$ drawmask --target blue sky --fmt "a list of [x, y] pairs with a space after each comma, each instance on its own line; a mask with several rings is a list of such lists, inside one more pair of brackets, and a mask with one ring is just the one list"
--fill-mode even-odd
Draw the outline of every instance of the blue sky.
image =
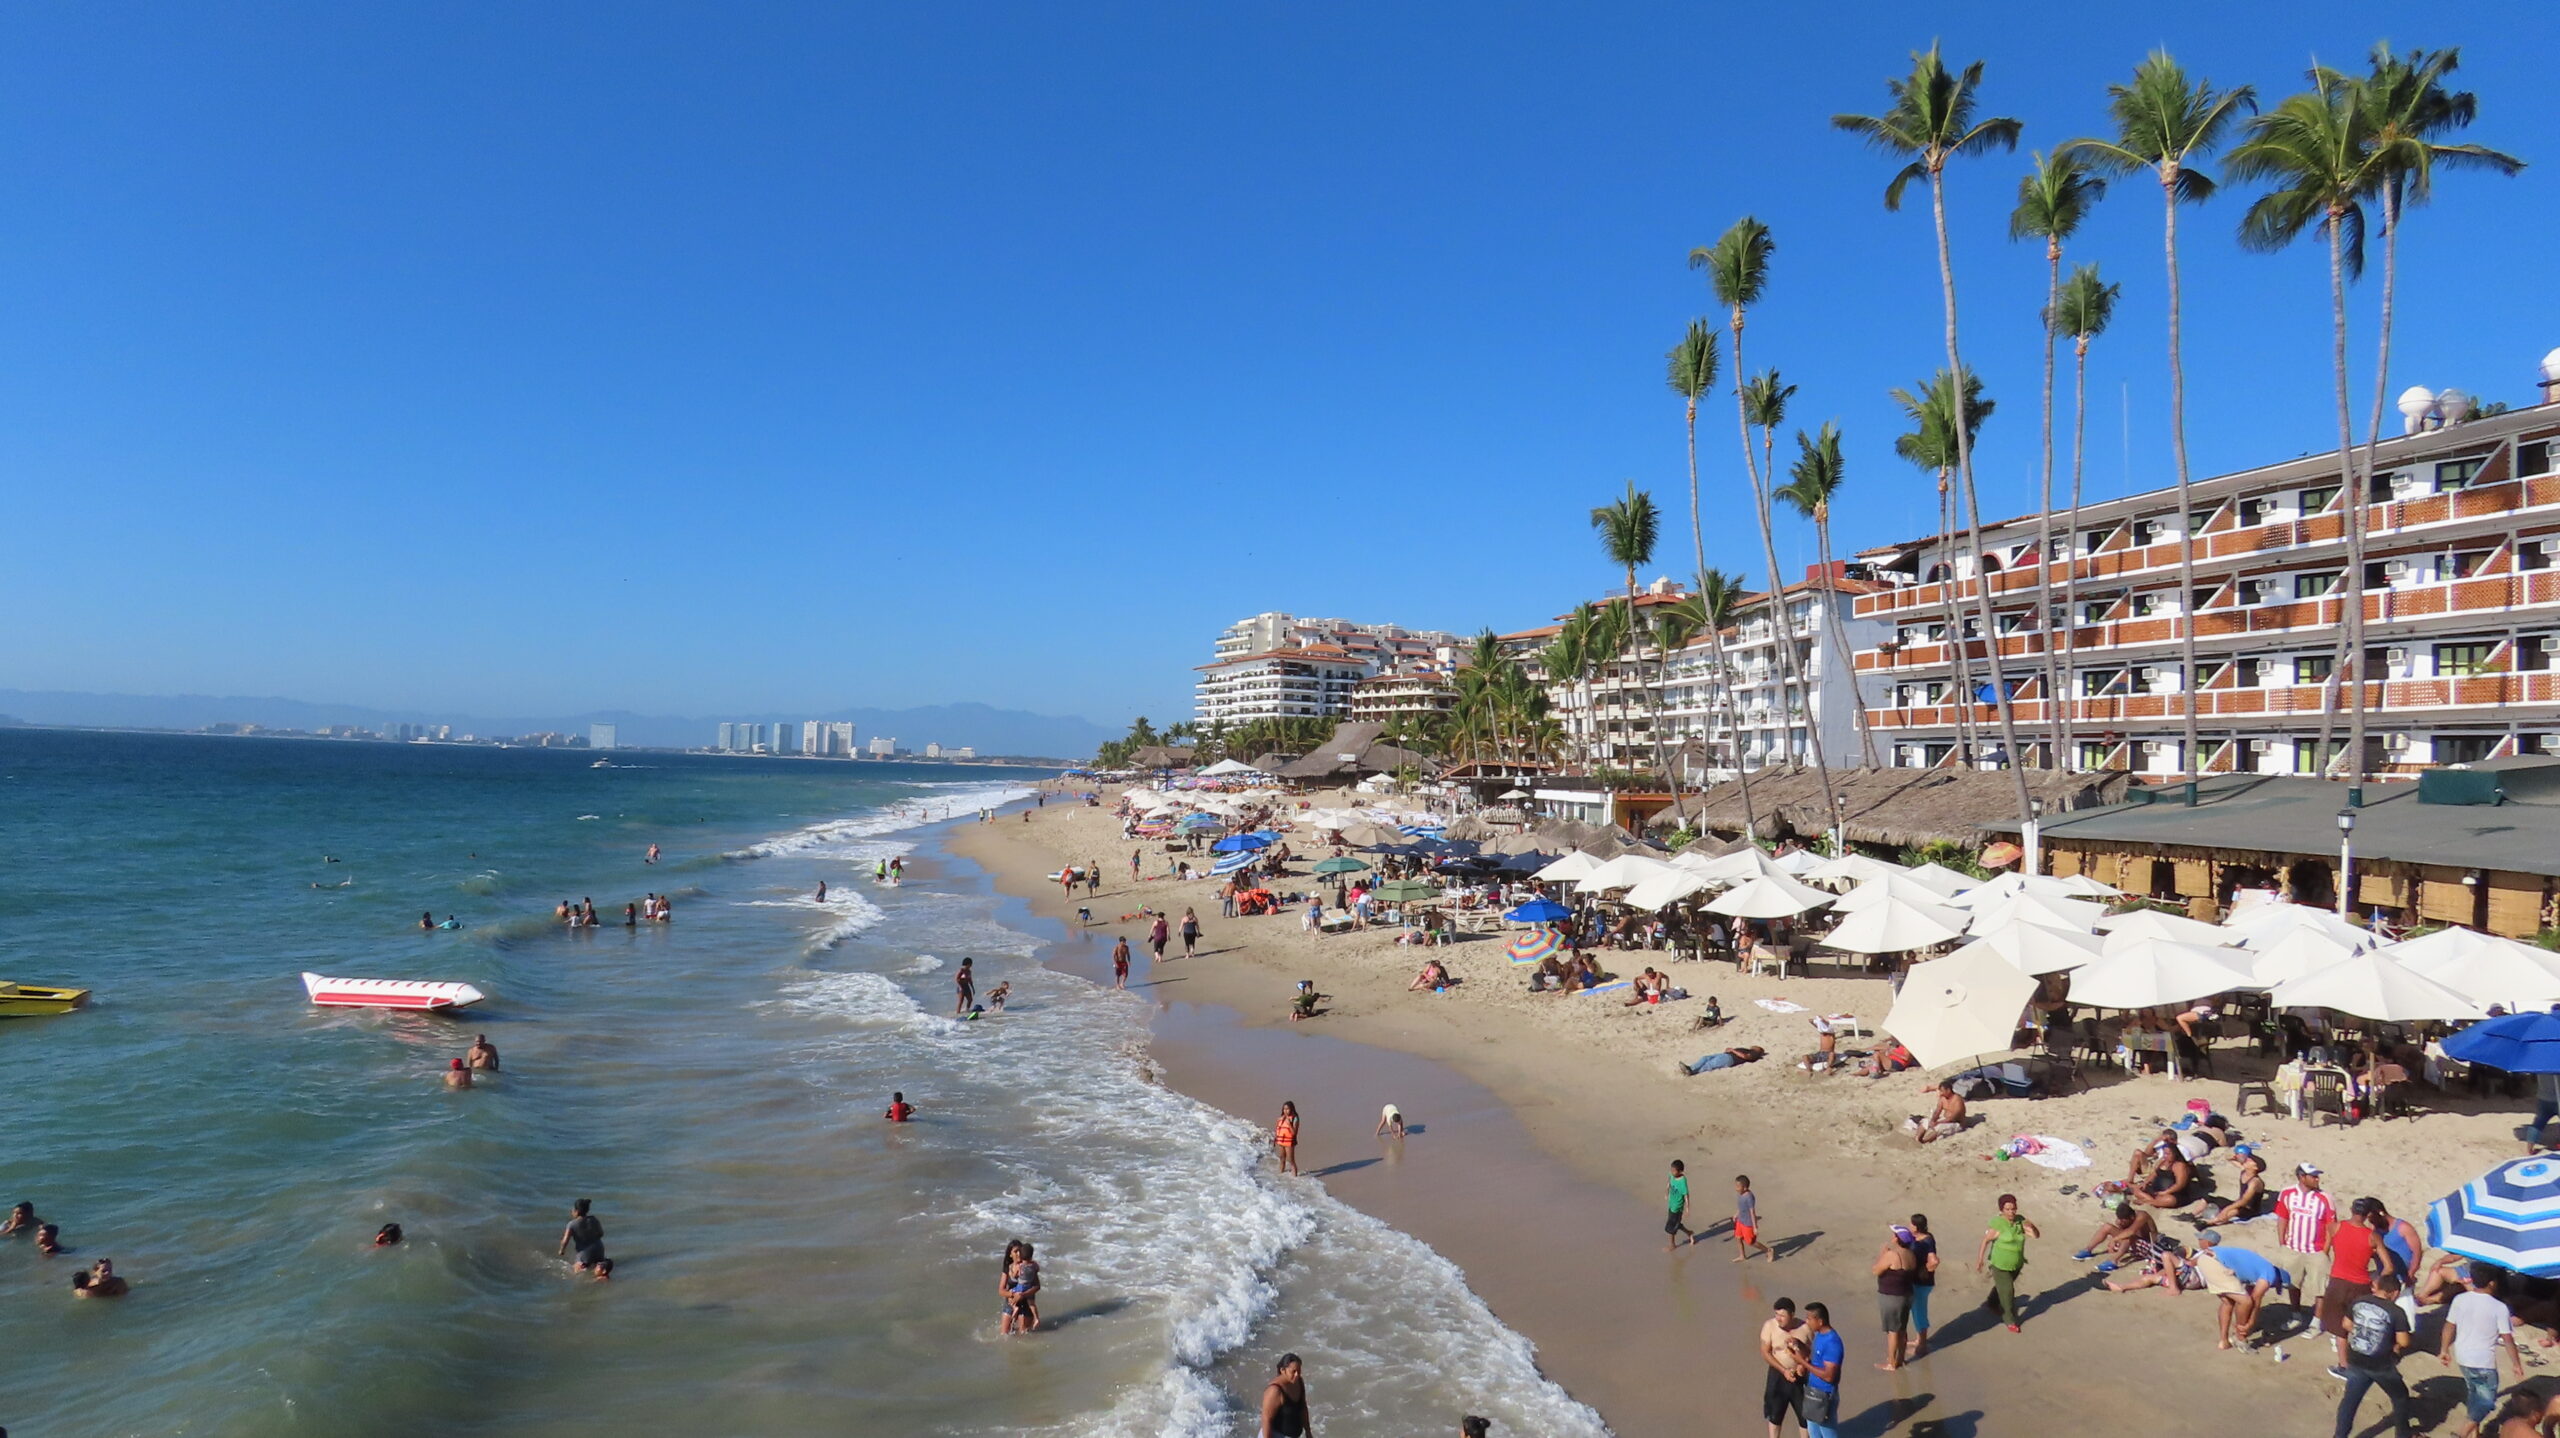
[[[1795, 418], [1843, 422], [1851, 455], [1842, 549], [1923, 531], [1935, 510], [1925, 481], [1892, 458], [1889, 390], [1943, 362], [1926, 207], [1881, 208], [1890, 166], [1826, 124], [1834, 111], [1876, 109], [1918, 45], [1988, 61], [1987, 100], [2044, 148], [2099, 126], [2105, 87], [2159, 43], [2214, 80], [2284, 94], [2312, 56], [2351, 64], [2375, 41], [2462, 46], [2484, 140], [2542, 162], [2515, 181], [2460, 176], [2408, 227], [2395, 379], [2530, 403], [2535, 362], [2560, 341], [2549, 255], [2560, 161], [2536, 136], [2560, 26], [2549, 6], [2486, 6], [2418, 26], [2378, 5], [2101, 8], [1976, 4], [1921, 18], [1907, 7], [263, 5], [9, 5], [0, 62], [1, 687], [260, 694], [498, 713], [614, 707], [671, 713], [973, 700], [1105, 719], [1178, 714], [1215, 628], [1270, 607], [1467, 630], [1528, 625], [1613, 582], [1583, 516], [1633, 478], [1678, 514], [1661, 570], [1688, 568], [1680, 416], [1660, 355], [1711, 299], [1684, 257], [1746, 211], [1774, 227], [1781, 253], [1749, 354], [1801, 386]], [[2330, 443], [2325, 274], [2316, 252], [2241, 254], [2238, 191], [2185, 215], [2191, 443], [2199, 474], [2290, 456]], [[2024, 152], [1965, 164], [1950, 181], [1968, 355], [2002, 405], [1979, 452], [1989, 508], [2028, 508], [2034, 468], [2041, 253], [2004, 235]], [[2121, 186], [2074, 247], [2126, 285], [2116, 327], [2094, 356], [2090, 483], [2096, 495], [2168, 481], [2157, 190]], [[1702, 425], [1712, 562], [1758, 575], [1728, 403]], [[2371, 286], [2355, 294], [2360, 387], [2370, 383]]]

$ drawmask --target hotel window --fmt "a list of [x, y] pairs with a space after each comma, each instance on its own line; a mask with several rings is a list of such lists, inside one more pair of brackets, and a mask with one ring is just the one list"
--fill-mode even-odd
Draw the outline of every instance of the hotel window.
[[2240, 525], [2250, 527], [2262, 524], [2272, 517], [2276, 504], [2272, 497], [2260, 497], [2243, 500], [2238, 507]]
[[2540, 571], [2550, 568], [2554, 541], [2548, 540], [2528, 540], [2518, 543], [2515, 567], [2520, 571]]
[[2097, 770], [2105, 767], [2110, 756], [2110, 746], [2102, 742], [2084, 742], [2079, 745], [2080, 755], [2080, 767], [2085, 770]]
[[2334, 669], [2334, 655], [2308, 655], [2295, 657], [2293, 661], [2294, 684], [2309, 685], [2325, 683]]
[[2336, 573], [2304, 574], [2294, 576], [2293, 585], [2294, 597], [2298, 599], [2316, 598], [2333, 592], [2338, 586], [2341, 576]]
[[2084, 555], [2095, 554], [2100, 550], [2112, 531], [2107, 529], [2093, 529], [2082, 532], [2079, 551]]
[[2486, 566], [2495, 551], [2488, 549], [2457, 551], [2450, 556], [2450, 574], [2453, 579], [2464, 579], [2477, 576]]
[[2471, 485], [2485, 464], [2485, 455], [2440, 463], [2435, 467], [2436, 487], [2439, 492], [2459, 490]]
[[2083, 605], [2083, 623], [2094, 624], [2104, 622], [2109, 611], [2114, 607], [2116, 600], [2112, 598], [2086, 602]]
[[2303, 514], [2310, 515], [2325, 512], [2338, 498], [2341, 489], [2337, 484], [2306, 488], [2301, 493], [2301, 506]]
[[2375, 473], [2370, 480], [2369, 503], [2388, 503], [2394, 499], [2397, 476], [2392, 473]]
[[2133, 544], [2137, 547], [2147, 546], [2154, 542], [2162, 533], [2164, 526], [2154, 520], [2135, 520], [2130, 527]]
[[2142, 593], [2131, 596], [2130, 611], [2133, 618], [2150, 617], [2157, 610], [2159, 596], [2151, 593]]
[[2437, 735], [2431, 741], [2431, 759], [2438, 764], [2472, 764], [2490, 759], [2501, 742], [2501, 736], [2485, 735]]
[[2550, 441], [2540, 441], [2519, 445], [2517, 471], [2521, 475], [2531, 475], [2549, 472], [2553, 467], [2554, 444]]
[[2340, 746], [2334, 741], [2325, 746], [2313, 739], [2296, 739], [2293, 744], [2293, 772], [2300, 774], [2316, 774], [2324, 772], [2328, 760]]
[[2081, 696], [2086, 697], [2101, 697], [2110, 691], [2122, 677], [2123, 670], [2087, 670], [2080, 674]]
[[2244, 687], [2256, 687], [2261, 684], [2265, 662], [2256, 658], [2241, 658], [2234, 662], [2235, 684]]
[[2434, 673], [2440, 677], [2470, 676], [2488, 672], [2495, 645], [2488, 642], [2468, 642], [2464, 643], [2441, 643], [2434, 646]]

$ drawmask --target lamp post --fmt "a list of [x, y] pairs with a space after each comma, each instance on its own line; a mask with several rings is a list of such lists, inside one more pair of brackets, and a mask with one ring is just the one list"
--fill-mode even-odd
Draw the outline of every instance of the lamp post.
[[2337, 913], [2341, 919], [2350, 918], [2353, 909], [2352, 836], [2356, 821], [2356, 811], [2352, 808], [2341, 808], [2336, 817], [2340, 836], [2340, 860], [2338, 878]]
[[1832, 856], [1836, 858], [1845, 855], [1844, 830], [1847, 799], [1845, 795], [1834, 793], [1833, 798], [1833, 821], [1830, 832]]
[[2023, 850], [2023, 872], [2029, 876], [2041, 874], [2040, 822], [2045, 802], [2040, 798], [2029, 798], [2029, 815], [2022, 826]]

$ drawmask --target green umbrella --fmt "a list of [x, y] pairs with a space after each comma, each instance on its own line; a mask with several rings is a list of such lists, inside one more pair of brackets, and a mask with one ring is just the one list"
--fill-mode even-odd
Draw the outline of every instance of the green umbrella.
[[1373, 892], [1374, 897], [1389, 902], [1401, 902], [1431, 898], [1436, 896], [1438, 892], [1436, 885], [1420, 880], [1392, 880], [1381, 883]]
[[1322, 860], [1313, 866], [1313, 872], [1320, 874], [1347, 873], [1368, 870], [1371, 866], [1364, 861], [1348, 857], [1335, 857]]

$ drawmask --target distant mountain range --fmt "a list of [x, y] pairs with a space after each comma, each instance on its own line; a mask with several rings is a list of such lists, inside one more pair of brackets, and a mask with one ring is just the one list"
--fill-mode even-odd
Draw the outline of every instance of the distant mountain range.
[[510, 736], [550, 731], [583, 734], [591, 723], [614, 723], [620, 744], [654, 747], [707, 747], [715, 741], [719, 722], [795, 723], [812, 718], [855, 723], [859, 742], [885, 735], [918, 752], [927, 742], [973, 747], [979, 754], [1087, 758], [1117, 732], [1077, 716], [1052, 716], [966, 703], [899, 709], [845, 708], [814, 713], [755, 711], [688, 719], [615, 710], [527, 717], [477, 716], [441, 711], [399, 711], [271, 697], [147, 696], [0, 689], [0, 712], [26, 724], [194, 730], [211, 724], [254, 724], [270, 728], [313, 729], [344, 724], [376, 729], [395, 723], [450, 724], [457, 735]]

